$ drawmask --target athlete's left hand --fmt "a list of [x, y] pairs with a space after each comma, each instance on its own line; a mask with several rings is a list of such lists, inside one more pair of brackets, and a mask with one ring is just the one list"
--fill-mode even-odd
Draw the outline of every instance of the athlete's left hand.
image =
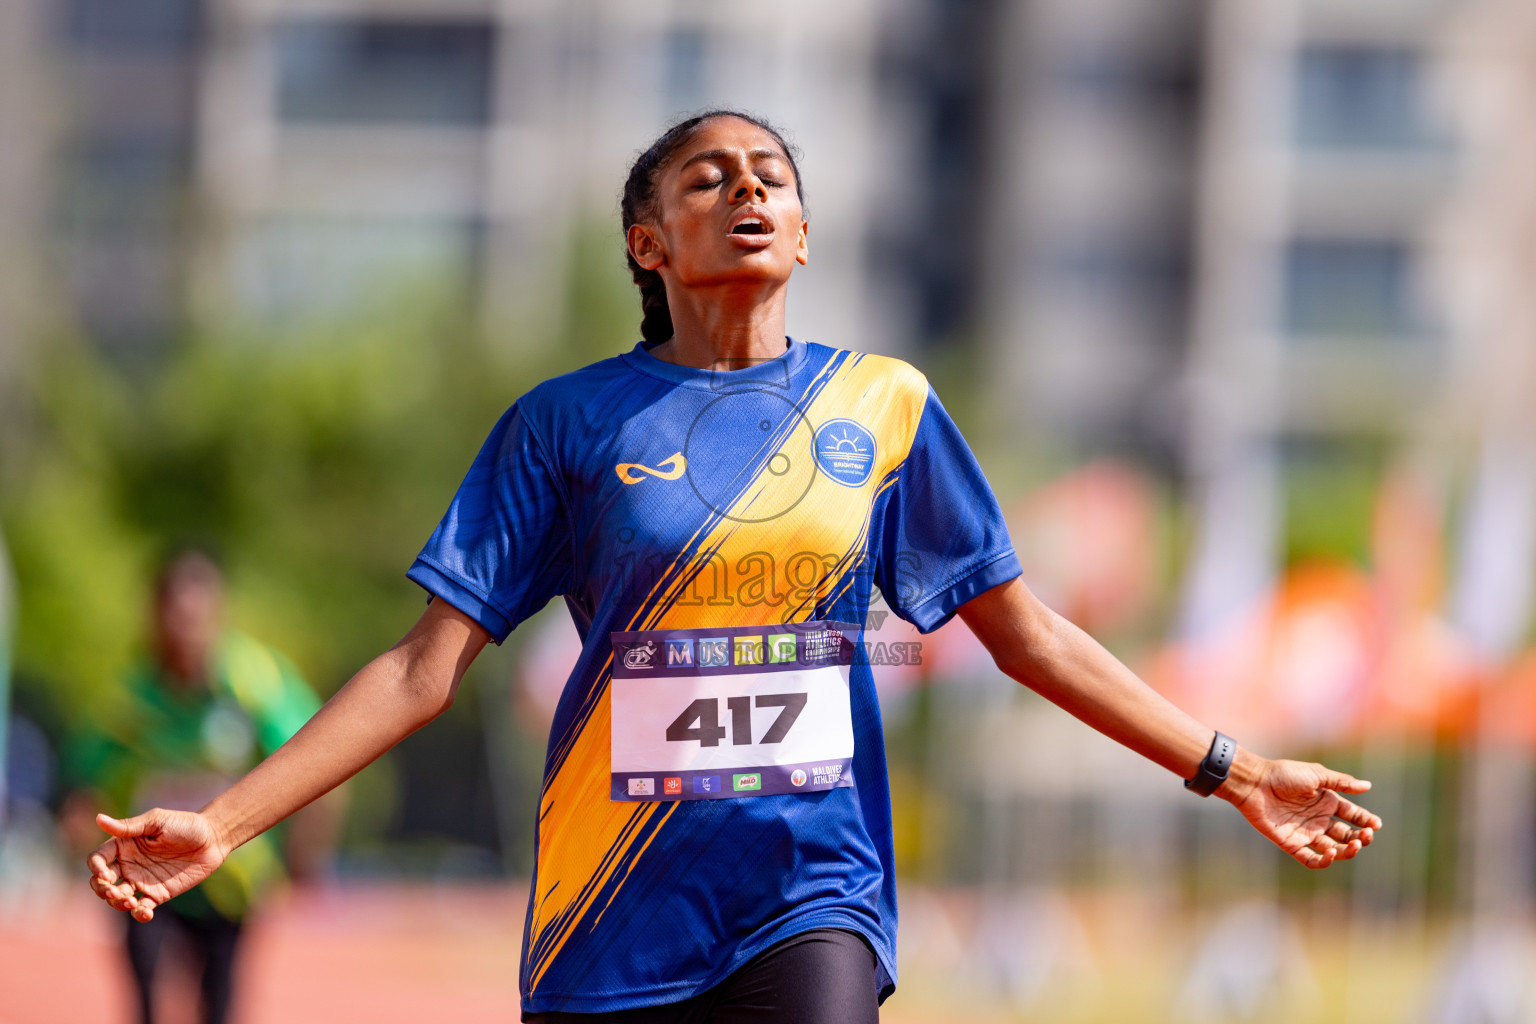
[[196, 885], [221, 865], [231, 849], [203, 813], [156, 808], [123, 821], [100, 813], [96, 821], [111, 837], [90, 855], [87, 862], [91, 872], [90, 887], [101, 900], [145, 923], [153, 918], [155, 908]]
[[1326, 868], [1337, 860], [1350, 860], [1373, 841], [1375, 831], [1382, 827], [1382, 819], [1340, 795], [1366, 793], [1372, 784], [1318, 764], [1283, 760], [1264, 761], [1252, 783], [1245, 786], [1230, 778], [1215, 794], [1231, 801], [1255, 828], [1304, 866], [1317, 869]]

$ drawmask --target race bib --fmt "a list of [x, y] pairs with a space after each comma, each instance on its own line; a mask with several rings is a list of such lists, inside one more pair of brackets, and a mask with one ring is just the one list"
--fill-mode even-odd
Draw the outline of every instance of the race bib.
[[841, 623], [813, 622], [767, 626], [612, 632], [613, 666], [611, 685], [611, 799], [622, 801], [693, 800], [819, 791], [851, 785], [853, 745], [848, 676], [854, 646]]

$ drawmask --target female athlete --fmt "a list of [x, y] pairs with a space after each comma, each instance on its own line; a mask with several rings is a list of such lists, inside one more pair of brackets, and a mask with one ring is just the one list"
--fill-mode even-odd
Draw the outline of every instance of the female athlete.
[[637, 160], [624, 191], [623, 214], [631, 270], [642, 294], [644, 340], [631, 351], [535, 387], [494, 428], [439, 526], [407, 574], [434, 598], [407, 636], [356, 674], [288, 743], [199, 812], [160, 809], [100, 824], [112, 836], [89, 859], [94, 892], [140, 921], [211, 873], [232, 850], [337, 785], [446, 709], [475, 655], [556, 596], [565, 598], [584, 645], [558, 704], [548, 745], [520, 976], [524, 1020], [867, 1022], [895, 985], [896, 912], [889, 795], [875, 690], [857, 644], [873, 590], [925, 633], [959, 613], [1006, 673], [1116, 740], [1229, 803], [1302, 865], [1317, 868], [1357, 855], [1381, 821], [1339, 794], [1364, 792], [1369, 784], [1315, 764], [1266, 760], [1190, 718], [1156, 694], [1087, 635], [1039, 603], [1025, 585], [997, 503], [967, 446], [923, 376], [904, 362], [785, 338], [785, 298], [792, 270], [807, 261], [807, 224], [795, 155], [776, 130], [748, 115], [719, 110], [677, 124]]

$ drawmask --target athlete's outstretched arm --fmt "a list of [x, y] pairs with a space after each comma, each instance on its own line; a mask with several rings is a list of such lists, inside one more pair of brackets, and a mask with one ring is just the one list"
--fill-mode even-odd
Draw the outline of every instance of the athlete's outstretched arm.
[[[978, 595], [958, 610], [961, 617], [992, 654], [1000, 669], [1089, 725], [1184, 778], [1192, 778], [1211, 745], [1213, 732], [1155, 692], [1085, 632], [1041, 603], [1018, 578]], [[1236, 806], [1253, 826], [1305, 866], [1322, 869], [1338, 859], [1350, 859], [1371, 842], [1381, 819], [1338, 794], [1366, 792], [1371, 784], [1317, 764], [1265, 759], [1239, 746], [1228, 778], [1214, 793]]]
[[199, 812], [155, 809], [122, 821], [98, 814], [98, 824], [112, 836], [88, 857], [93, 891], [112, 906], [146, 922], [153, 917], [154, 908], [205, 879], [231, 851], [345, 781], [412, 732], [431, 721], [451, 704], [464, 672], [490, 638], [482, 627], [444, 601], [436, 599], [404, 638], [357, 673], [289, 741]]

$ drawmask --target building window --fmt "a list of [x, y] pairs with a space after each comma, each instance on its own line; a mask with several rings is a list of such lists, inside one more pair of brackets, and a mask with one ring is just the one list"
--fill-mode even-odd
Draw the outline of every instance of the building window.
[[1303, 146], [1325, 148], [1401, 149], [1428, 146], [1434, 137], [1425, 115], [1422, 92], [1422, 57], [1412, 50], [1351, 45], [1314, 45], [1301, 49], [1296, 66], [1294, 128], [1296, 141]]
[[63, 34], [70, 44], [82, 50], [97, 52], [126, 52], [174, 54], [191, 50], [199, 41], [204, 0], [67, 0], [61, 8]]
[[110, 226], [161, 224], [169, 228], [185, 194], [191, 144], [174, 133], [124, 130], [86, 135], [65, 146], [55, 174], [54, 211], [58, 227], [81, 231]]
[[1412, 258], [1408, 245], [1400, 240], [1293, 240], [1286, 251], [1283, 318], [1286, 331], [1294, 336], [1334, 336], [1379, 337], [1401, 336], [1417, 334], [1422, 322], [1416, 311]]
[[278, 110], [280, 121], [295, 124], [412, 124], [483, 125], [490, 119], [495, 30], [489, 21], [401, 21], [332, 19], [296, 21], [280, 26], [276, 31]]

